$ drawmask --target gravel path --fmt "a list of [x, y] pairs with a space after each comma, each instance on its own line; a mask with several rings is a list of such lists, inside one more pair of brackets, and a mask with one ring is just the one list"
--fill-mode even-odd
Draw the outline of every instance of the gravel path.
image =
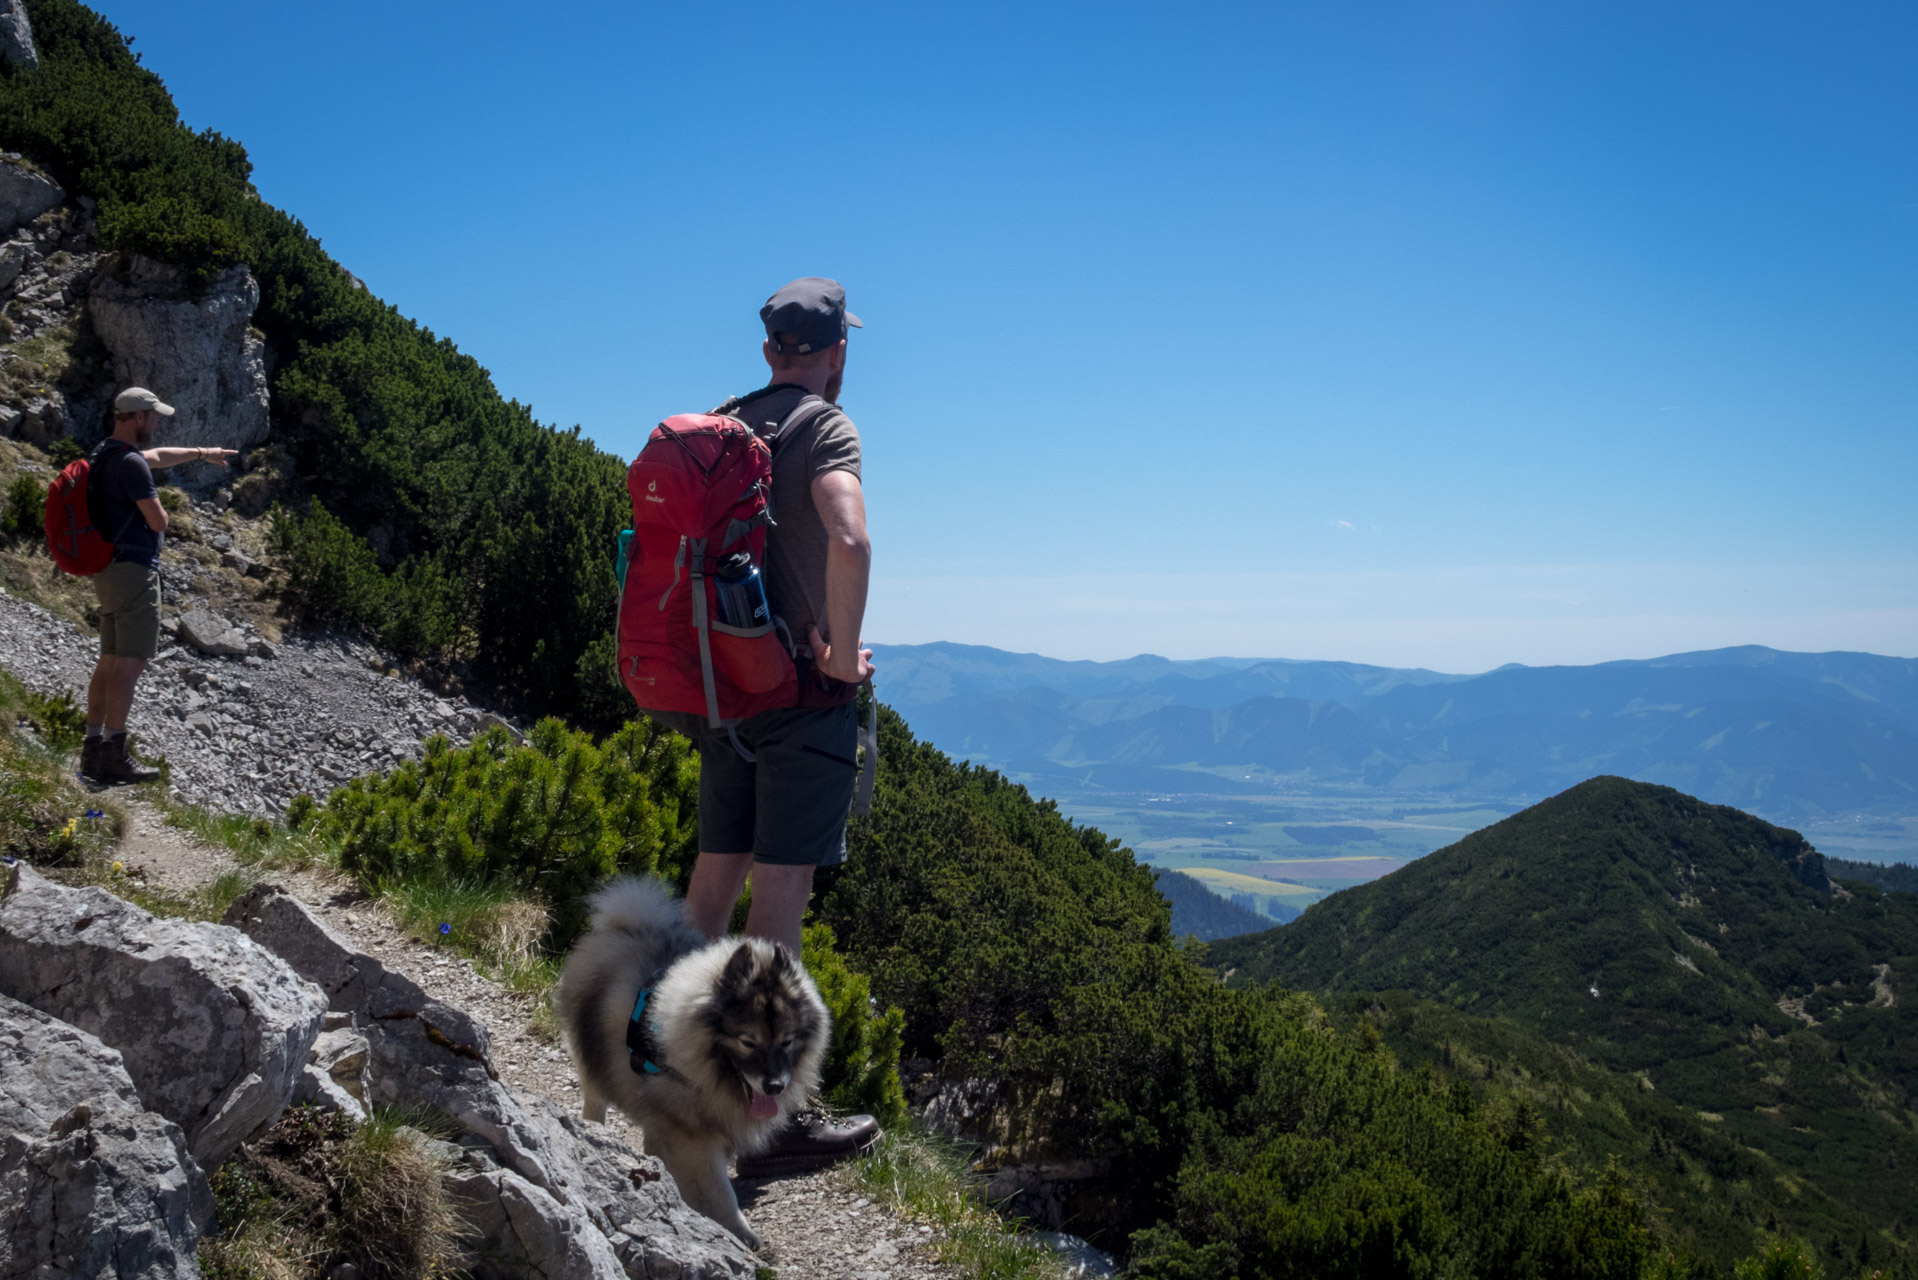
[[[509, 1083], [541, 1093], [575, 1114], [581, 1106], [576, 1077], [563, 1051], [530, 1031], [534, 1000], [505, 990], [456, 953], [406, 938], [384, 907], [342, 879], [322, 874], [278, 871], [266, 876], [297, 896], [343, 936], [438, 999], [463, 1009], [487, 1026], [492, 1043], [491, 1061]], [[929, 1250], [930, 1230], [902, 1220], [859, 1194], [837, 1173], [829, 1171], [792, 1179], [735, 1183], [749, 1220], [767, 1244], [763, 1252], [782, 1280], [959, 1280], [960, 1272], [934, 1261]], [[237, 865], [226, 851], [203, 843], [181, 829], [169, 826], [154, 808], [123, 793], [118, 798], [130, 821], [119, 852], [128, 872], [177, 891], [208, 882]], [[608, 1125], [636, 1150], [644, 1149], [640, 1131], [614, 1112]]]

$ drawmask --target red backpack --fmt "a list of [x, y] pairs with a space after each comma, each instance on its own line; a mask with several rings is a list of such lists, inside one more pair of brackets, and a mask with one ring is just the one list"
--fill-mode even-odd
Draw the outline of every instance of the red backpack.
[[[115, 542], [103, 536], [94, 524], [89, 501], [92, 476], [91, 460], [83, 458], [69, 463], [50, 486], [46, 498], [43, 523], [49, 551], [58, 568], [77, 576], [91, 576], [100, 573], [113, 561]], [[93, 459], [101, 457], [97, 450]]]
[[795, 706], [798, 695], [797, 671], [776, 619], [751, 629], [728, 626], [720, 620], [713, 577], [721, 559], [744, 550], [755, 567], [763, 564], [771, 482], [771, 449], [744, 422], [718, 413], [670, 417], [656, 428], [630, 468], [627, 482], [634, 513], [634, 533], [617, 616], [618, 657], [622, 679], [641, 710], [703, 717], [713, 729], [769, 709]]

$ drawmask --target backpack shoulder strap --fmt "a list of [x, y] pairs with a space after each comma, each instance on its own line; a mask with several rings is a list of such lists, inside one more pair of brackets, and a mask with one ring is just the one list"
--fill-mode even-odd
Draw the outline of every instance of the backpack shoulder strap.
[[796, 384], [788, 383], [774, 383], [742, 396], [732, 396], [709, 412], [715, 415], [738, 417], [739, 411], [754, 402], [780, 390], [791, 389], [803, 389]]
[[793, 408], [771, 433], [764, 435], [776, 458], [783, 443], [801, 434], [810, 427], [825, 419], [830, 413], [839, 412], [838, 406], [815, 394], [808, 394]]

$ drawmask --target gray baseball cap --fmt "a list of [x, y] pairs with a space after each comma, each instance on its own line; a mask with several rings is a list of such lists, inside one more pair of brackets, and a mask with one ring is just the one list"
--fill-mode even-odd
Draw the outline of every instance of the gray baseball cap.
[[114, 411], [121, 413], [130, 413], [145, 410], [152, 410], [163, 416], [171, 416], [176, 412], [173, 407], [162, 402], [155, 393], [145, 388], [134, 386], [122, 390], [114, 399]]
[[[859, 318], [846, 310], [844, 289], [837, 281], [819, 277], [806, 277], [792, 281], [773, 294], [759, 312], [776, 351], [783, 353], [807, 354], [837, 343], [847, 337], [848, 327], [864, 327]], [[794, 341], [782, 344], [775, 334], [788, 334]]]

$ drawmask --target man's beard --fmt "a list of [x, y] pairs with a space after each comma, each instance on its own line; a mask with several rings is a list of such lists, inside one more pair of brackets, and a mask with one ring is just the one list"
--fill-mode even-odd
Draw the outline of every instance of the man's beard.
[[151, 443], [155, 429], [151, 423], [143, 423], [135, 427], [135, 442], [143, 447]]
[[843, 380], [843, 366], [842, 369], [832, 374], [827, 381], [823, 393], [823, 398], [830, 403], [837, 404]]

